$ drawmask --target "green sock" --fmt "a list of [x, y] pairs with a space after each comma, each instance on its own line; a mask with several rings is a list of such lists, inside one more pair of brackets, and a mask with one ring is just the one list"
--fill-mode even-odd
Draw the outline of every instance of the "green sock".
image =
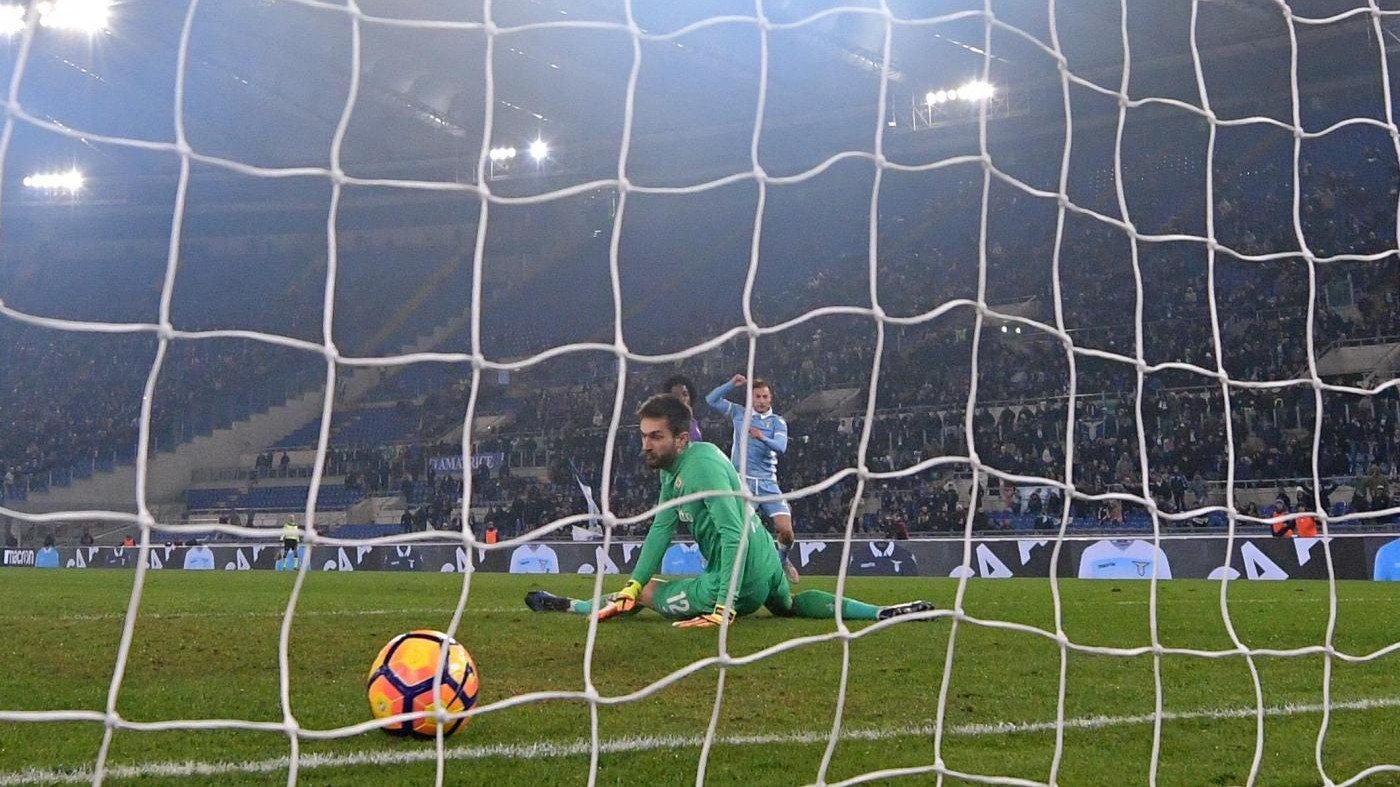
[[574, 614], [587, 615], [591, 614], [593, 610], [593, 606], [591, 600], [574, 599], [570, 599], [570, 607], [569, 612]]
[[[793, 603], [797, 616], [804, 618], [831, 619], [835, 617], [835, 606], [836, 598], [833, 594], [817, 590], [807, 590], [793, 596]], [[843, 618], [851, 620], [877, 620], [880, 607], [848, 598], [844, 598], [842, 604]]]

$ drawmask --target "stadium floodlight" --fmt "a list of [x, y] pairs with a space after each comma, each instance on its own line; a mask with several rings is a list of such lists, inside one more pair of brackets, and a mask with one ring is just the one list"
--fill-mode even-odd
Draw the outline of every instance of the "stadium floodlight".
[[40, 15], [40, 22], [44, 27], [92, 34], [106, 30], [111, 12], [112, 0], [43, 0], [35, 6]]
[[550, 150], [548, 144], [541, 139], [537, 139], [531, 142], [529, 146], [529, 153], [532, 158], [537, 161], [542, 161], [548, 157]]
[[23, 30], [25, 23], [25, 7], [18, 4], [2, 4], [0, 8], [0, 35], [13, 35]]
[[995, 87], [990, 83], [978, 80], [973, 80], [963, 85], [956, 90], [956, 97], [962, 100], [972, 102], [990, 99], [995, 95]]
[[514, 159], [517, 155], [517, 150], [513, 146], [493, 147], [489, 152], [489, 157], [492, 162], [504, 162]]
[[935, 91], [928, 91], [924, 97], [924, 106], [931, 107], [957, 100], [973, 103], [990, 99], [995, 95], [995, 87], [990, 83], [979, 80], [973, 80], [958, 87], [950, 89], [942, 89]]
[[22, 181], [25, 187], [48, 191], [75, 193], [83, 188], [85, 181], [83, 174], [75, 168], [65, 172], [39, 173], [27, 176]]

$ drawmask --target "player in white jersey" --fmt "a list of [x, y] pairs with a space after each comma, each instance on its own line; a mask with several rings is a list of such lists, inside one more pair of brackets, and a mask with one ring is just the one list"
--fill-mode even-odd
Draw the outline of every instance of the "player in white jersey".
[[545, 544], [531, 542], [516, 548], [510, 557], [509, 573], [516, 574], [550, 573], [555, 574], [560, 572], [558, 555], [554, 549]]
[[1086, 548], [1080, 558], [1078, 577], [1082, 579], [1151, 579], [1155, 570], [1157, 578], [1164, 580], [1172, 578], [1169, 560], [1163, 551], [1149, 542], [1139, 539], [1125, 540], [1100, 540]]
[[[745, 385], [748, 379], [742, 374], [736, 374], [731, 380], [717, 387], [707, 395], [706, 401], [713, 409], [729, 418], [733, 424], [734, 434], [731, 459], [749, 491], [755, 495], [767, 496], [781, 494], [777, 480], [778, 457], [786, 452], [788, 441], [788, 428], [784, 419], [772, 410], [773, 386], [765, 380], [755, 379], [752, 385], [753, 408], [747, 434], [742, 433], [746, 408], [726, 399], [727, 395]], [[772, 521], [785, 574], [790, 583], [797, 583], [800, 575], [788, 556], [796, 538], [790, 508], [785, 499], [759, 502], [756, 507]], [[748, 445], [746, 466], [741, 467], [741, 448], [747, 440]]]

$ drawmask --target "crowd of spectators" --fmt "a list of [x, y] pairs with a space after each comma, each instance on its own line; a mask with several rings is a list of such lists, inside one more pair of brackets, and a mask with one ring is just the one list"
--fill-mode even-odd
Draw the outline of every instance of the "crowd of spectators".
[[[1140, 245], [1140, 291], [1121, 231], [1090, 220], [1070, 221], [1062, 252], [1077, 263], [1061, 269], [1064, 326], [1074, 345], [1074, 483], [1084, 493], [1139, 492], [1145, 487], [1162, 510], [1175, 513], [1200, 504], [1230, 475], [1238, 482], [1322, 478], [1396, 477], [1400, 411], [1394, 387], [1372, 397], [1325, 392], [1318, 398], [1311, 386], [1286, 383], [1310, 378], [1309, 356], [1343, 344], [1379, 343], [1400, 336], [1400, 272], [1393, 257], [1379, 263], [1331, 263], [1313, 268], [1299, 259], [1261, 263], [1219, 254], [1212, 277], [1202, 249], [1193, 244]], [[878, 472], [907, 468], [932, 457], [967, 455], [966, 409], [971, 376], [976, 316], [970, 308], [916, 325], [887, 327], [866, 466]], [[1070, 367], [1060, 338], [1022, 323], [986, 320], [977, 343], [977, 393], [971, 428], [979, 460], [1001, 471], [1060, 480], [1064, 478]], [[877, 335], [868, 318], [823, 317], [758, 340], [757, 372], [778, 383], [780, 412], [818, 390], [855, 388], [858, 412], [841, 418], [791, 417], [793, 443], [782, 469], [784, 489], [808, 487], [856, 463]], [[519, 398], [516, 426], [538, 450], [542, 441], [556, 466], [571, 460], [597, 488], [606, 425], [612, 422], [618, 371], [611, 358], [597, 358], [541, 378]], [[1340, 168], [1319, 168], [1304, 174], [1322, 184], [1303, 201], [1305, 228], [1313, 254], [1372, 253], [1393, 238], [1394, 210], [1346, 208], [1396, 200], [1393, 176], [1378, 182]], [[967, 489], [965, 466], [878, 484], [899, 525], [919, 530], [958, 526], [966, 514], [947, 485], [959, 472]], [[881, 304], [891, 314], [913, 314], [927, 307], [919, 295], [938, 288], [945, 297], [972, 297], [973, 292], [948, 293], [946, 281], [958, 277], [955, 262], [895, 248], [881, 259]], [[1290, 222], [1266, 230], [1250, 220], [1241, 191], [1278, 175], [1280, 163], [1257, 163], [1217, 192], [1221, 240], [1248, 255], [1297, 249]], [[702, 386], [746, 368], [749, 345], [743, 337], [677, 365], [631, 373], [625, 383], [623, 424], [637, 402], [671, 371], [688, 372]], [[1055, 292], [1021, 274], [1019, 246], [1000, 242], [988, 248], [988, 286], [1010, 303], [1033, 303], [1023, 314], [1052, 325]], [[864, 288], [863, 267], [848, 260], [834, 264], [777, 303], [755, 299], [755, 314], [768, 312], [767, 325], [831, 302], [831, 292]], [[623, 433], [614, 468], [612, 509], [629, 516], [651, 504], [646, 471], [627, 459], [634, 448]], [[795, 503], [799, 526], [821, 530], [844, 526], [853, 484], [839, 483]], [[1180, 369], [1154, 370], [1140, 380], [1135, 366], [1078, 351], [1088, 349], [1158, 363], [1188, 364], [1211, 374], [1220, 366], [1231, 380], [1280, 383], [1268, 388], [1229, 387], [1228, 403], [1217, 378]], [[553, 478], [536, 497], [563, 503], [545, 514], [577, 513], [582, 503], [569, 478]], [[1354, 510], [1375, 510], [1387, 496], [1359, 485]], [[697, 338], [719, 334], [732, 325], [692, 322], [687, 329]], [[1079, 514], [1122, 520], [1121, 505], [1085, 507]], [[1379, 375], [1328, 379], [1369, 388], [1389, 378], [1381, 369]], [[705, 424], [707, 438], [727, 446], [725, 424]], [[1019, 507], [1058, 509], [1038, 493]], [[1137, 326], [1133, 293], [1141, 291], [1142, 329]], [[1270, 194], [1263, 201], [1286, 206], [1286, 195]], [[937, 220], [927, 222], [930, 234], [946, 230]]]
[[[0, 318], [0, 450], [0, 496], [17, 497], [134, 460], [144, 388], [156, 358], [157, 342], [150, 332], [112, 333], [61, 331]], [[312, 233], [237, 243], [227, 239], [187, 240], [172, 307], [171, 321], [182, 331], [240, 328], [320, 343], [325, 272], [324, 237]], [[152, 451], [166, 450], [301, 395], [325, 380], [325, 365], [320, 356], [256, 340], [219, 338], [170, 342], [160, 368], [150, 419]], [[438, 257], [414, 254], [417, 245], [401, 229], [374, 233], [349, 233], [338, 271], [335, 334], [341, 352], [370, 355], [399, 350], [409, 341], [455, 315], [458, 299], [444, 285], [463, 268], [459, 256], [434, 271]], [[0, 295], [7, 304], [39, 316], [130, 323], [153, 323], [165, 265], [164, 256], [134, 254], [130, 243], [87, 249], [89, 257], [41, 270], [33, 261], [8, 259], [0, 269]], [[393, 252], [404, 256], [391, 277], [383, 276], [382, 256]], [[133, 254], [118, 271], [111, 255]], [[416, 289], [434, 296], [412, 298]]]
[[[1311, 265], [1297, 258], [1256, 263], [1220, 253], [1211, 268], [1201, 243], [1131, 244], [1121, 229], [1074, 215], [1059, 240], [1060, 276], [1050, 275], [1057, 240], [1041, 226], [1016, 229], [1006, 220], [1033, 210], [1032, 198], [1001, 185], [988, 198], [999, 229], [987, 244], [983, 275], [988, 304], [1049, 325], [1061, 322], [1075, 350], [1071, 358], [1060, 335], [1021, 321], [984, 317], [964, 306], [932, 319], [877, 330], [873, 318], [855, 315], [823, 316], [756, 340], [756, 373], [775, 382], [780, 413], [820, 391], [848, 389], [852, 401], [842, 412], [790, 414], [792, 444], [780, 471], [785, 490], [811, 486], [856, 463], [872, 386], [875, 410], [863, 463], [874, 472], [897, 471], [935, 457], [976, 456], [1003, 472], [1064, 480], [1068, 451], [1075, 486], [1088, 494], [1148, 489], [1164, 511], [1187, 509], [1228, 476], [1240, 481], [1326, 477], [1395, 478], [1400, 416], [1396, 387], [1373, 397], [1323, 393], [1319, 398], [1311, 386], [1284, 383], [1310, 377], [1309, 359], [1336, 345], [1400, 338], [1400, 264], [1395, 260]], [[477, 411], [509, 414], [509, 426], [477, 441], [476, 452], [503, 455], [497, 470], [475, 472], [472, 499], [484, 503], [485, 520], [507, 536], [583, 509], [576, 478], [600, 488], [605, 441], [618, 396], [618, 364], [607, 353], [579, 353], [493, 380]], [[97, 344], [92, 338], [0, 323], [0, 367], [27, 370], [5, 378], [0, 425], [0, 476], [10, 479], [131, 452], [137, 403], [155, 344], [142, 336]], [[356, 489], [404, 493], [414, 526], [451, 524], [461, 482], [436, 472], [429, 459], [461, 449], [430, 440], [461, 421], [470, 388], [460, 371], [390, 378], [377, 394], [422, 408], [424, 426], [407, 446], [338, 446], [328, 458], [328, 472]], [[977, 224], [928, 209], [904, 217], [905, 232], [881, 246], [876, 290], [886, 314], [911, 317], [951, 299], [977, 297]], [[1309, 164], [1302, 213], [1310, 250], [1317, 255], [1371, 253], [1394, 245], [1395, 172], [1390, 168]], [[178, 423], [214, 417], [230, 397], [287, 374], [254, 342], [217, 354], [194, 351], [162, 373], [152, 428], [179, 440]], [[1282, 159], [1259, 152], [1219, 185], [1216, 201], [1220, 241], [1247, 255], [1298, 249], [1292, 223], [1257, 219], [1291, 211]], [[869, 485], [885, 515], [858, 518], [857, 527], [891, 531], [954, 528], [964, 519], [969, 466], [956, 464]], [[756, 293], [752, 305], [759, 324], [770, 325], [869, 291], [868, 268], [858, 255], [820, 263], [782, 292]], [[749, 365], [750, 341], [742, 336], [677, 364], [629, 364], [622, 397], [623, 425], [637, 404], [673, 372], [687, 373], [703, 390]], [[655, 481], [637, 458], [635, 441], [624, 431], [615, 441], [611, 510], [630, 517], [652, 505]], [[729, 319], [652, 303], [639, 320], [692, 344], [735, 327]], [[855, 485], [850, 479], [794, 503], [800, 530], [844, 529]], [[1198, 205], [1167, 169], [1146, 196], [1164, 229]], [[1180, 368], [1151, 371], [1096, 353], [1224, 371], [1232, 380], [1280, 383], [1263, 388], [1222, 388], [1217, 378]], [[944, 201], [979, 205], [981, 176], [950, 180]], [[728, 425], [708, 418], [699, 407], [705, 436], [727, 448]], [[1374, 480], [1360, 488], [1360, 510], [1390, 499]], [[548, 468], [543, 481], [511, 473], [527, 463]], [[595, 277], [554, 281], [555, 289], [597, 286]], [[514, 319], [538, 324], [540, 311], [522, 307]], [[1054, 511], [1060, 503], [1036, 492], [1034, 506]], [[1075, 396], [1074, 432], [1067, 435], [1070, 393]], [[1381, 381], [1363, 376], [1344, 381], [1370, 387]]]

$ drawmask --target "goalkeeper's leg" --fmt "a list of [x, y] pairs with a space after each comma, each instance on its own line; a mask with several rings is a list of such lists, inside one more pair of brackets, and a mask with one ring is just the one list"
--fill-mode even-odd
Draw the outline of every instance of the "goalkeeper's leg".
[[717, 575], [707, 572], [691, 578], [671, 580], [652, 580], [643, 591], [642, 603], [665, 617], [675, 620], [683, 620], [712, 612], [716, 604], [723, 602], [718, 597], [719, 581]]
[[[536, 612], [563, 612], [582, 615], [594, 614], [595, 607], [591, 599], [578, 599], [556, 595], [544, 590], [533, 590], [526, 593], [525, 602], [527, 607]], [[652, 579], [642, 590], [638, 598], [638, 605], [629, 615], [640, 611], [642, 607], [651, 607], [659, 587], [667, 584], [667, 580]], [[607, 605], [609, 596], [604, 596], [602, 600], [603, 607]]]
[[[765, 605], [774, 616], [816, 619], [834, 619], [837, 597], [830, 593], [818, 590], [809, 590], [792, 595], [784, 575]], [[841, 599], [843, 620], [882, 620], [908, 614], [931, 611], [935, 609], [932, 603], [920, 600], [895, 605], [877, 606], [847, 597]]]
[[543, 590], [532, 590], [527, 593], [525, 600], [526, 606], [531, 610], [537, 612], [573, 612], [577, 614], [589, 614], [592, 610], [592, 605], [590, 601], [575, 599], [556, 595]]

